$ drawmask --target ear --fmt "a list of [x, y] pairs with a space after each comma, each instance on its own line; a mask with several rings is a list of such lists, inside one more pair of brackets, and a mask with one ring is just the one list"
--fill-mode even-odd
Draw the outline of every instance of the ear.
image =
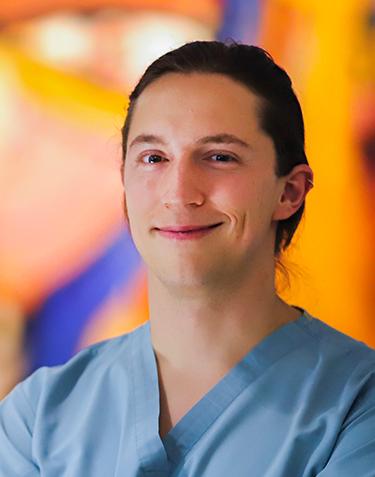
[[280, 178], [282, 186], [282, 189], [279, 195], [278, 200], [272, 219], [277, 221], [286, 219], [293, 215], [301, 206], [307, 194], [313, 188], [313, 173], [311, 168], [305, 164], [296, 165], [289, 174]]

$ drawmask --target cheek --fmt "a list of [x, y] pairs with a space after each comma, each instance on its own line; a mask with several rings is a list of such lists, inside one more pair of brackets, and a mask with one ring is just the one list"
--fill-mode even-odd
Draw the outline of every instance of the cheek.
[[155, 185], [152, 184], [150, 180], [138, 177], [134, 174], [129, 174], [125, 181], [124, 186], [125, 205], [129, 222], [134, 233], [139, 226], [144, 228], [152, 225], [151, 220], [151, 216], [155, 203], [153, 190], [155, 189]]
[[145, 210], [144, 201], [144, 197], [136, 191], [129, 189], [125, 191], [125, 201], [128, 221], [130, 226], [131, 226], [132, 230], [137, 227], [137, 224], [143, 220], [143, 211]]
[[142, 196], [140, 193], [140, 188], [133, 185], [131, 185], [135, 183], [129, 177], [124, 184], [124, 202], [128, 223], [132, 230], [135, 224], [135, 220], [133, 220], [139, 216], [139, 209], [141, 205]]
[[247, 180], [245, 184], [238, 180], [231, 189], [231, 193], [221, 197], [217, 196], [217, 200], [220, 200], [221, 209], [227, 216], [230, 224], [231, 230], [236, 240], [246, 243], [254, 239], [255, 236], [264, 234], [271, 225], [271, 220], [273, 208], [273, 201], [272, 186], [267, 183], [260, 183], [255, 180]]

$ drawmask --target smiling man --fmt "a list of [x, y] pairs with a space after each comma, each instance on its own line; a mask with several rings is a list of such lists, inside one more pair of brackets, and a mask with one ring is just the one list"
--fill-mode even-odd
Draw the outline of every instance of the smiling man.
[[0, 476], [93, 477], [111, 476], [200, 477], [375, 477], [375, 351], [331, 328], [302, 309], [283, 302], [275, 289], [275, 270], [301, 219], [307, 194], [312, 187], [313, 175], [304, 151], [304, 128], [301, 110], [287, 74], [259, 47], [213, 42], [195, 42], [168, 53], [151, 64], [132, 93], [123, 132], [123, 180], [126, 217], [132, 237], [148, 269], [150, 321], [133, 332], [86, 348], [60, 368], [42, 368], [16, 387], [0, 406]]
[[160, 415], [161, 433], [166, 433], [186, 412], [203, 395], [257, 343], [277, 327], [297, 318], [301, 313], [281, 301], [275, 293], [274, 247], [277, 221], [291, 216], [301, 205], [309, 188], [313, 173], [307, 164], [296, 165], [288, 176], [276, 176], [276, 154], [272, 139], [260, 127], [258, 110], [262, 101], [245, 86], [222, 74], [192, 72], [188, 74], [172, 73], [164, 75], [149, 85], [136, 101], [126, 141], [124, 172], [126, 206], [132, 236], [149, 269], [149, 288], [153, 343], [164, 393]]

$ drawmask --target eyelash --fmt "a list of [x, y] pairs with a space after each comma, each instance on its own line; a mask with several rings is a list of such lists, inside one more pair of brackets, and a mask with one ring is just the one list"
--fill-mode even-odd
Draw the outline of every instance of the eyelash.
[[[225, 157], [227, 160], [228, 158], [231, 160], [219, 161], [214, 161], [212, 162], [227, 163], [236, 162], [236, 158], [233, 156], [229, 154], [221, 153], [216, 153], [211, 155], [207, 157], [210, 158], [217, 156]], [[163, 159], [162, 155], [156, 154], [147, 154], [142, 157], [142, 162], [147, 165], [156, 164], [154, 163], [147, 162], [144, 160], [150, 157], [157, 157]]]

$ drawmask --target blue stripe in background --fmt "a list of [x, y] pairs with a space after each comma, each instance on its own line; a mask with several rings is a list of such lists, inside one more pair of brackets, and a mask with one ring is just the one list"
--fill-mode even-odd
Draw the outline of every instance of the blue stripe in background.
[[101, 256], [78, 276], [57, 290], [47, 298], [43, 305], [28, 322], [26, 330], [26, 351], [28, 366], [27, 375], [39, 367], [46, 365], [50, 366], [65, 363], [75, 352], [86, 324], [105, 301], [116, 292], [123, 291], [126, 283], [134, 277], [136, 270], [141, 267], [141, 259], [128, 233], [124, 231], [119, 234], [110, 246], [103, 252]]

